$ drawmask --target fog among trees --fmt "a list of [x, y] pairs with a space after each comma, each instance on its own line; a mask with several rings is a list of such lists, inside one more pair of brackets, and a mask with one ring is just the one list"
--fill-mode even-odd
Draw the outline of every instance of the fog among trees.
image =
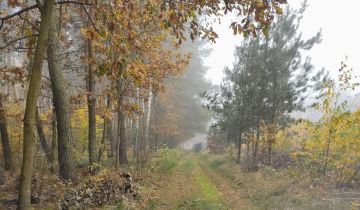
[[[2, 0], [0, 6], [0, 209], [258, 209], [356, 209], [360, 207], [359, 189], [360, 151], [359, 75], [346, 56], [335, 71], [315, 66], [310, 53], [322, 44], [323, 32], [320, 28], [308, 36], [301, 30], [309, 2], [304, 0], [299, 8], [284, 0], [216, 1], [128, 0], [93, 1], [89, 0]], [[220, 85], [213, 84], [214, 78], [208, 78], [214, 45], [221, 37], [217, 26], [230, 21], [227, 31], [240, 40], [233, 53], [234, 64], [219, 70], [225, 74]], [[339, 30], [339, 42], [346, 38]], [[223, 57], [217, 57], [214, 62], [222, 63]], [[234, 51], [223, 46], [222, 52]]]

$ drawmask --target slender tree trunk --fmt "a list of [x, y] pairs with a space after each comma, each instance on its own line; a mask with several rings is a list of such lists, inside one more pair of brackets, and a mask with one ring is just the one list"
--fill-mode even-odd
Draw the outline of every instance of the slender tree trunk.
[[[279, 94], [277, 89], [278, 87], [278, 69], [274, 69], [276, 70], [273, 72], [272, 71], [273, 78], [272, 85], [273, 83], [272, 92], [272, 105], [271, 122], [270, 126], [273, 127], [271, 126], [275, 125], [276, 114], [278, 105], [278, 94]], [[275, 137], [272, 137], [272, 135], [276, 135], [273, 133], [271, 133], [271, 137], [269, 138], [271, 138], [268, 144], [268, 162], [269, 166], [271, 165], [272, 149], [273, 144], [275, 141]], [[269, 42], [269, 38], [266, 38], [265, 57], [265, 67], [267, 71], [267, 63]], [[271, 129], [271, 132], [274, 132], [276, 131]]]
[[[329, 158], [331, 144], [332, 140], [333, 128], [331, 124], [330, 125], [328, 132], [328, 137], [326, 147], [325, 157], [325, 161], [322, 171], [323, 169], [323, 174], [325, 177], [327, 170], [327, 169]], [[332, 116], [331, 119], [330, 123], [332, 123]]]
[[[120, 149], [119, 151], [120, 145], [120, 138], [119, 129], [120, 131], [119, 126], [119, 112], [117, 115], [116, 128], [115, 149], [115, 165], [117, 170], [118, 168], [120, 164], [119, 165]], [[118, 102], [119, 104], [119, 101]], [[117, 109], [118, 111], [118, 108]]]
[[88, 38], [88, 56], [89, 60], [88, 69], [88, 116], [89, 120], [88, 133], [88, 145], [89, 161], [90, 167], [96, 160], [96, 112], [95, 81], [95, 74], [93, 66], [93, 53], [92, 40]]
[[155, 136], [154, 147], [154, 151], [155, 153], [158, 149], [158, 148], [159, 134], [156, 134]]
[[117, 155], [115, 154], [117, 153], [116, 151], [117, 139], [116, 135], [117, 137], [116, 129], [113, 128], [116, 127], [116, 123], [115, 121], [111, 121], [111, 125], [109, 125], [110, 127], [109, 135], [111, 135], [110, 140], [110, 146], [109, 157], [112, 158]]
[[57, 143], [57, 125], [56, 114], [54, 111], [52, 119], [52, 136], [51, 149], [50, 153], [51, 161], [51, 171], [54, 172], [55, 172], [56, 157]]
[[109, 129], [108, 131], [110, 136], [109, 137], [109, 145], [110, 143], [109, 147], [108, 156], [109, 158], [113, 158], [114, 156], [114, 155], [116, 148], [116, 139], [114, 135], [115, 135], [115, 133], [113, 129], [113, 122], [112, 120], [110, 126], [109, 124]]
[[137, 162], [139, 161], [139, 144], [140, 128], [140, 120], [141, 120], [140, 116], [138, 116], [136, 117], [135, 128], [135, 136], [134, 155]]
[[49, 42], [47, 54], [48, 56], [49, 71], [53, 96], [53, 101], [55, 109], [57, 124], [57, 131], [59, 170], [59, 175], [61, 179], [65, 180], [74, 178], [73, 155], [72, 149], [73, 139], [71, 127], [70, 114], [70, 103], [67, 90], [66, 81], [62, 73], [60, 68], [58, 52], [57, 51], [60, 46], [58, 34], [59, 34], [59, 30], [57, 26], [58, 21], [58, 14], [54, 12], [52, 19], [52, 25], [49, 36]]
[[[106, 144], [108, 145], [108, 149], [110, 149], [110, 152], [108, 154], [109, 157], [113, 157], [113, 155], [111, 151], [111, 146], [112, 148], [111, 144], [113, 144], [113, 134], [112, 123], [112, 119], [109, 119], [107, 125], [108, 129], [107, 127], [107, 134], [106, 132], [108, 142]], [[109, 110], [111, 110], [112, 113], [112, 104], [111, 99], [112, 98], [108, 97], [108, 102], [107, 106]]]
[[[104, 117], [104, 124], [103, 135], [101, 145], [99, 149], [98, 160], [99, 163], [100, 161], [102, 156], [106, 148], [106, 144], [107, 146], [110, 141], [111, 135], [111, 121], [108, 117]], [[111, 110], [111, 102], [109, 96], [107, 99], [107, 109]]]
[[[157, 116], [157, 111], [156, 107], [157, 109], [156, 97], [153, 97], [153, 122], [156, 123], [158, 115]], [[153, 144], [154, 148], [153, 147], [154, 151], [155, 153], [158, 149], [159, 134], [154, 132], [154, 146]]]
[[119, 144], [118, 149], [118, 153], [119, 163], [122, 164], [126, 164], [128, 163], [127, 152], [127, 147], [125, 129], [125, 115], [121, 109], [121, 108], [123, 105], [123, 98], [121, 95], [118, 100], [118, 140]]
[[237, 163], [240, 163], [241, 159], [242, 142], [242, 132], [240, 132], [238, 138], [238, 142], [237, 157]]
[[38, 109], [36, 111], [35, 121], [36, 119], [36, 126], [40, 143], [41, 146], [43, 151], [44, 151], [46, 158], [49, 163], [51, 162], [51, 159], [49, 147], [47, 143], [45, 135], [42, 124]]
[[145, 131], [144, 148], [144, 164], [147, 160], [147, 158], [148, 148], [147, 148], [150, 143], [150, 121], [151, 117], [152, 99], [152, 91], [151, 84], [149, 88], [149, 93], [147, 105], [147, 110], [145, 124]]
[[246, 154], [247, 160], [250, 160], [250, 142], [247, 142], [246, 146], [247, 148]]
[[5, 109], [3, 106], [2, 94], [0, 92], [0, 128], [2, 144], [4, 161], [4, 169], [7, 170], [13, 170], [14, 168], [11, 150], [10, 143], [9, 135], [8, 134], [6, 116]]
[[107, 139], [107, 131], [108, 127], [107, 123], [107, 119], [104, 119], [103, 128], [103, 132], [102, 139], [100, 143], [101, 143], [98, 153], [98, 157], [97, 162], [100, 162], [103, 154], [105, 150]]
[[260, 128], [258, 127], [256, 131], [256, 137], [254, 145], [253, 161], [255, 164], [257, 157], [258, 147], [260, 136]]
[[5, 175], [3, 174], [5, 174], [2, 167], [1, 169], [0, 167], [0, 186], [5, 184]]
[[272, 151], [272, 143], [269, 143], [268, 148], [268, 165], [271, 166]]
[[[140, 124], [141, 116], [139, 115], [136, 116], [135, 125], [135, 141], [134, 156], [138, 164], [139, 162], [139, 158], [140, 150], [139, 152], [140, 146], [139, 148], [140, 142], [139, 144], [140, 128]], [[137, 102], [140, 106], [141, 102], [139, 98], [139, 91], [137, 88], [136, 92]]]
[[33, 153], [35, 141], [35, 117], [37, 105], [37, 101], [40, 91], [42, 70], [45, 52], [50, 28], [51, 24], [51, 17], [53, 12], [54, 4], [55, 0], [48, 0], [44, 1], [44, 5], [40, 8], [41, 14], [41, 20], [38, 38], [34, 56], [33, 64], [31, 68], [30, 75], [29, 86], [26, 100], [26, 104], [24, 120], [23, 134], [24, 138], [23, 145], [23, 158], [21, 170], [20, 181], [20, 185], [17, 209], [22, 210], [30, 209], [31, 185], [32, 172], [33, 158]]
[[[139, 130], [138, 143], [138, 163], [140, 163], [143, 165], [145, 153], [145, 134], [146, 120], [146, 116], [142, 115], [140, 118]], [[146, 109], [145, 102], [143, 99], [141, 102], [141, 107], [144, 113], [146, 113]]]
[[117, 121], [117, 166], [120, 164], [128, 164], [127, 152], [126, 131], [126, 117], [124, 111], [122, 110], [124, 103], [123, 88], [122, 90], [123, 85], [123, 81], [124, 82], [122, 78], [119, 78], [116, 83], [117, 89], [118, 100], [117, 105], [117, 114], [118, 112]]
[[[135, 162], [136, 158], [135, 160], [136, 156], [136, 132], [137, 134], [136, 127], [136, 120], [135, 118], [132, 122], [132, 131], [131, 135], [132, 143], [132, 150], [133, 154], [132, 159], [133, 157], [132, 162]], [[136, 103], [135, 101], [134, 103]]]

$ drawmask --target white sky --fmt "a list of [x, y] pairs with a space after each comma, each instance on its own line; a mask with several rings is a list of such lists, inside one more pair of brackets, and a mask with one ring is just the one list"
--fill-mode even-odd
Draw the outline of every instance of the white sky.
[[[318, 0], [308, 0], [309, 6], [306, 11], [301, 25], [301, 29], [305, 39], [315, 34], [322, 28], [323, 40], [321, 44], [315, 45], [307, 55], [311, 57], [316, 69], [320, 69], [324, 67], [335, 77], [340, 66], [340, 62], [344, 60], [345, 56], [349, 57], [348, 63], [353, 69], [356, 74], [360, 74], [360, 14], [359, 10], [360, 6], [360, 0], [344, 0], [340, 1]], [[207, 76], [213, 83], [218, 84], [222, 81], [223, 75], [223, 70], [225, 66], [232, 67], [234, 60], [233, 54], [236, 45], [240, 44], [241, 37], [237, 36], [233, 36], [232, 32], [229, 28], [232, 18], [228, 17], [220, 24], [213, 27], [220, 37], [215, 44], [211, 44], [212, 52], [209, 57], [205, 59], [205, 65], [209, 67]], [[302, 0], [288, 0], [290, 6], [294, 8], [299, 7]]]

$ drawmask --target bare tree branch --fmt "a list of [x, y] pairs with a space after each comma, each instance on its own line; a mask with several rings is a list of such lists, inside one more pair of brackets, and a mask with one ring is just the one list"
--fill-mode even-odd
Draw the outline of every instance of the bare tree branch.
[[0, 46], [0, 49], [4, 49], [11, 45], [13, 43], [15, 43], [24, 39], [26, 39], [32, 37], [38, 36], [38, 34], [33, 34], [31, 35], [30, 35], [22, 37], [12, 40], [8, 42], [7, 43], [6, 45], [2, 46]]
[[[20, 10], [19, 11], [9, 15], [2, 17], [0, 17], [0, 22], [1, 20], [0, 26], [0, 30], [1, 30], [3, 26], [5, 21], [12, 18], [16, 16], [19, 16], [22, 20], [21, 14], [33, 9], [37, 8], [41, 8], [41, 2], [38, 0], [36, 0], [37, 4], [24, 8]], [[84, 6], [85, 5], [92, 5], [92, 3], [86, 2], [73, 1], [69, 0], [70, 1], [66, 0], [62, 1], [56, 2], [56, 4], [76, 4]]]
[[4, 17], [0, 17], [1, 22], [0, 26], [0, 30], [2, 29], [4, 22], [5, 21], [16, 16], [18, 16], [25, 12], [26, 12], [33, 9], [38, 8], [38, 7], [37, 3], [36, 5], [33, 5], [25, 8], [19, 11], [12, 14], [8, 15]]
[[57, 4], [69, 4], [67, 3], [82, 5], [92, 5], [92, 3], [84, 2], [75, 1], [67, 0], [63, 0], [65, 1], [61, 1], [54, 3]]
[[35, 30], [39, 31], [39, 28], [38, 28], [32, 23], [27, 19], [21, 16], [21, 14], [17, 15], [19, 16], [19, 18], [23, 20], [33, 27]]
[[82, 5], [83, 9], [88, 17], [89, 20], [91, 24], [97, 33], [100, 34], [99, 30], [97, 29], [95, 24], [92, 20], [91, 16], [87, 10], [86, 9], [84, 5]]

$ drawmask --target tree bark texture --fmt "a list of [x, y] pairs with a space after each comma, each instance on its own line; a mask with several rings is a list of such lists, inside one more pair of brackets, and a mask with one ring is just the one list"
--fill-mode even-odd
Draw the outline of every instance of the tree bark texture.
[[90, 167], [96, 160], [96, 112], [95, 81], [95, 74], [92, 62], [93, 56], [92, 40], [88, 38], [88, 57], [89, 61], [88, 68], [88, 99], [88, 117], [89, 119], [88, 124], [89, 122], [88, 131], [88, 145], [89, 161]]
[[41, 120], [38, 109], [36, 111], [35, 121], [36, 119], [36, 126], [38, 134], [38, 136], [42, 150], [43, 150], [46, 157], [47, 161], [51, 162], [50, 151], [47, 143], [45, 134], [43, 128]]
[[31, 184], [33, 161], [33, 154], [35, 142], [35, 117], [37, 105], [37, 101], [40, 91], [42, 70], [44, 59], [44, 55], [46, 48], [49, 32], [54, 5], [55, 0], [48, 0], [44, 1], [44, 5], [40, 7], [41, 16], [41, 20], [38, 38], [34, 55], [33, 66], [32, 64], [30, 75], [28, 91], [26, 101], [23, 131], [24, 138], [23, 143], [23, 158], [21, 170], [20, 181], [20, 185], [17, 209], [22, 210], [29, 209], [30, 205], [31, 189]]
[[4, 164], [4, 169], [7, 170], [13, 170], [14, 168], [12, 154], [11, 152], [10, 141], [7, 127], [6, 114], [5, 109], [3, 105], [3, 97], [1, 93], [0, 94], [0, 129], [2, 145], [3, 150]]
[[52, 17], [52, 26], [50, 30], [49, 38], [49, 42], [47, 54], [48, 57], [49, 71], [53, 96], [53, 101], [55, 109], [57, 124], [56, 122], [57, 128], [58, 154], [59, 168], [59, 173], [60, 179], [66, 180], [74, 178], [73, 155], [72, 149], [73, 139], [70, 117], [70, 103], [67, 90], [66, 81], [61, 71], [60, 66], [58, 52], [59, 46], [59, 30], [57, 26], [58, 21], [58, 14], [54, 13]]

